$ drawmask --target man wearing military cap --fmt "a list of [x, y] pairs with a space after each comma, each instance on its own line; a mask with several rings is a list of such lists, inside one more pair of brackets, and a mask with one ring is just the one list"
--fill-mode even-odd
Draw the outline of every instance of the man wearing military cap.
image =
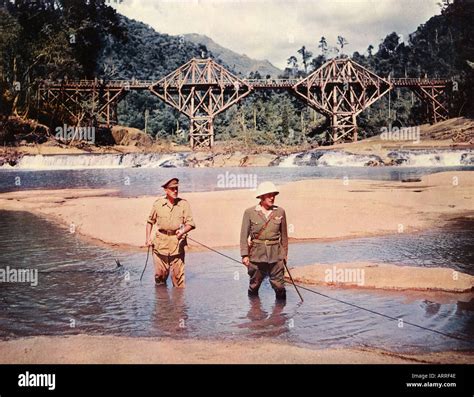
[[[171, 271], [171, 279], [174, 287], [185, 287], [184, 263], [186, 240], [186, 233], [195, 228], [195, 225], [189, 203], [184, 199], [178, 197], [179, 178], [172, 178], [162, 185], [166, 193], [165, 197], [160, 198], [155, 201], [147, 221], [146, 234], [146, 246], [153, 246], [153, 256], [155, 268], [155, 283], [158, 285], [166, 285], [166, 281]], [[153, 225], [157, 227], [155, 237], [151, 240]]]
[[279, 193], [275, 186], [272, 182], [263, 182], [257, 187], [256, 197], [261, 200], [257, 205], [246, 209], [243, 216], [240, 239], [240, 248], [243, 264], [247, 267], [250, 280], [248, 292], [248, 296], [257, 296], [261, 284], [265, 277], [269, 276], [271, 285], [275, 292], [277, 299], [286, 299], [286, 291], [284, 285], [284, 261], [287, 261], [288, 253], [288, 239], [286, 215], [284, 209], [274, 205], [275, 198]]

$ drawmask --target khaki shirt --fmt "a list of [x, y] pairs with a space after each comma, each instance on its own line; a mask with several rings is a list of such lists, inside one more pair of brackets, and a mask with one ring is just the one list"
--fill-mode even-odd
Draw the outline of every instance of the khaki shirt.
[[[153, 240], [154, 250], [163, 255], [176, 255], [183, 254], [186, 243], [185, 239], [179, 240], [175, 234], [181, 225], [190, 225], [193, 229], [196, 227], [192, 216], [191, 208], [189, 204], [185, 199], [177, 198], [173, 206], [165, 196], [155, 201], [147, 221], [149, 223], [156, 226], [156, 234]], [[170, 232], [171, 235], [160, 232], [160, 230]]]
[[[266, 218], [260, 205], [249, 208], [244, 212], [241, 230], [240, 241], [241, 257], [248, 256], [251, 262], [257, 262], [274, 263], [287, 258], [288, 252], [288, 237], [286, 216], [285, 211], [281, 207], [273, 206], [272, 211], [268, 217]], [[263, 232], [259, 235], [262, 228], [269, 218], [271, 219]], [[251, 249], [249, 249], [248, 239], [253, 240]], [[258, 240], [254, 239], [258, 236]]]

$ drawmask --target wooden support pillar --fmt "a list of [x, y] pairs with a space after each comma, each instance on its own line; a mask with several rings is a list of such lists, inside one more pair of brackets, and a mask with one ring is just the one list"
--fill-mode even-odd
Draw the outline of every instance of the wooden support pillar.
[[334, 86], [332, 92], [332, 121], [331, 125], [332, 129], [332, 139], [333, 143], [337, 142], [338, 140], [338, 127], [337, 106], [337, 90], [336, 86]]
[[358, 130], [357, 121], [357, 117], [355, 113], [354, 113], [350, 116], [352, 117], [353, 131], [353, 142], [357, 142], [358, 138]]
[[196, 116], [190, 119], [190, 144], [192, 149], [203, 148], [208, 148], [212, 147], [214, 143], [214, 139], [213, 118], [208, 116]]
[[351, 117], [353, 128], [353, 134], [352, 141], [355, 142], [358, 140], [357, 118], [356, 114], [356, 110], [354, 94], [352, 87], [350, 90], [350, 100], [352, 112]]

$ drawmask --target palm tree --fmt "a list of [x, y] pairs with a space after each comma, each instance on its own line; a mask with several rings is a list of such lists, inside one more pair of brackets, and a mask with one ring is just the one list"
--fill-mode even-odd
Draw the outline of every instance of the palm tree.
[[302, 62], [304, 67], [305, 73], [307, 73], [307, 66], [308, 62], [312, 57], [313, 54], [309, 51], [307, 51], [304, 45], [298, 50], [298, 53], [300, 53], [302, 58]]
[[337, 41], [341, 49], [341, 53], [343, 53], [343, 47], [348, 44], [349, 44], [347, 40], [343, 37], [342, 36], [338, 36], [337, 39]]
[[370, 57], [372, 57], [373, 53], [372, 52], [374, 48], [372, 44], [370, 44], [367, 49], [368, 55]]
[[297, 58], [294, 56], [290, 56], [287, 61], [287, 63], [290, 67], [294, 69], [298, 67]]
[[328, 44], [326, 38], [323, 36], [322, 36], [317, 47], [321, 49], [321, 52], [323, 56], [326, 56], [328, 48]]

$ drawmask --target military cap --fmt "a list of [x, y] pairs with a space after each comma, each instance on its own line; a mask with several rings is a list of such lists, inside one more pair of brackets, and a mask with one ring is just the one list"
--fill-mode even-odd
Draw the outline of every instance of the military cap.
[[160, 185], [164, 188], [178, 187], [179, 183], [179, 179], [177, 178], [173, 178], [169, 180], [162, 185]]

